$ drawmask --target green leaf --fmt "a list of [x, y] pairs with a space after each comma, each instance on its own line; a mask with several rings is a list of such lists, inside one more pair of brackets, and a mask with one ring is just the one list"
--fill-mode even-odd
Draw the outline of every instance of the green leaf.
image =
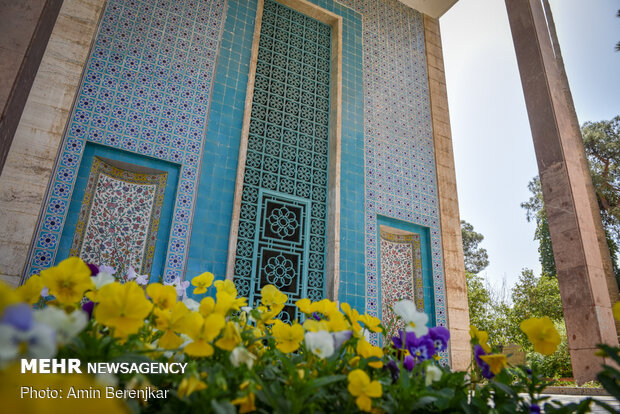
[[218, 401], [214, 399], [211, 400], [211, 405], [215, 413], [220, 414], [236, 414], [236, 409], [230, 402], [226, 400]]

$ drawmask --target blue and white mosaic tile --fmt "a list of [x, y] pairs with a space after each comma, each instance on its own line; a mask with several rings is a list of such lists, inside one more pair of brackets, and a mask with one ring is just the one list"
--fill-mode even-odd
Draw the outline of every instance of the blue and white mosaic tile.
[[184, 274], [189, 239], [188, 224], [192, 221], [204, 134], [225, 7], [225, 0], [110, 0], [106, 6], [84, 75], [73, 113], [65, 134], [63, 148], [47, 198], [45, 212], [40, 224], [26, 272], [30, 276], [52, 265], [55, 259], [85, 142], [88, 141], [181, 165], [181, 175], [172, 221], [172, 236], [169, 241], [164, 277], [168, 280]]
[[435, 165], [429, 93], [424, 42], [423, 15], [394, 0], [343, 0], [342, 3], [362, 14], [363, 32], [364, 145], [365, 185], [365, 269], [366, 275], [365, 308], [368, 313], [380, 317], [380, 284], [377, 273], [377, 215], [385, 216], [430, 228], [433, 291], [428, 293], [434, 301], [434, 324], [443, 326], [447, 325], [443, 267]]

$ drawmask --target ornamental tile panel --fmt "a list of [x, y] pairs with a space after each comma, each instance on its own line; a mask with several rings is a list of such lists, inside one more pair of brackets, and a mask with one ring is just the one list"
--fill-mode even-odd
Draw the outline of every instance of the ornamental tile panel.
[[133, 267], [141, 274], [149, 274], [152, 264], [167, 178], [167, 173], [155, 171], [140, 173], [112, 165], [113, 161], [95, 157], [87, 183], [70, 253], [70, 256], [78, 256], [88, 263], [104, 264], [114, 267], [120, 274], [124, 274], [129, 267]]

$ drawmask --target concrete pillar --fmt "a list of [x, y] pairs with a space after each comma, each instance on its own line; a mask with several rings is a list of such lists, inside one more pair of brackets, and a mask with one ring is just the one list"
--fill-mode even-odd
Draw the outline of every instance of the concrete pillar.
[[63, 0], [0, 0], [0, 173], [3, 167], [29, 93], [60, 9]]
[[594, 355], [597, 343], [605, 343], [611, 345], [618, 344], [605, 273], [607, 267], [597, 239], [597, 210], [593, 203], [593, 188], [589, 174], [581, 135], [571, 126], [574, 121], [562, 82], [561, 71], [557, 65], [541, 0], [506, 0], [508, 15], [513, 37], [536, 154], [550, 231], [563, 306], [574, 377], [579, 384], [594, 379], [602, 364], [611, 362]]
[[440, 219], [448, 325], [451, 334], [450, 347], [450, 361], [452, 369], [464, 371], [468, 369], [471, 359], [471, 352], [469, 330], [469, 317], [467, 293], [456, 181], [452, 140], [450, 127], [447, 94], [439, 21], [424, 14], [424, 31], [429, 83], [429, 89], [437, 174]]

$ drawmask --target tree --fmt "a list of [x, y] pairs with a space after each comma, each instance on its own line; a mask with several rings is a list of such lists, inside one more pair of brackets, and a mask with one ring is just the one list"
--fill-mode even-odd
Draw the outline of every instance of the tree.
[[471, 224], [461, 219], [461, 228], [466, 272], [477, 274], [489, 265], [488, 254], [486, 249], [479, 247], [479, 245], [485, 237], [481, 234], [476, 232]]
[[556, 270], [551, 241], [548, 222], [543, 199], [540, 178], [536, 175], [528, 184], [528, 188], [532, 194], [529, 200], [520, 204], [526, 211], [526, 217], [528, 222], [535, 220], [536, 224], [534, 239], [539, 241], [538, 251], [543, 273], [551, 275], [556, 275]]
[[486, 282], [480, 274], [466, 272], [470, 322], [470, 324], [475, 326], [481, 330], [487, 331], [489, 335], [489, 342], [494, 345], [503, 346], [513, 341], [512, 334], [511, 320], [509, 316], [511, 312], [510, 305], [505, 294], [505, 286], [498, 290]]
[[[530, 363], [538, 365], [546, 377], [572, 377], [572, 372], [564, 322], [563, 310], [557, 277], [553, 275], [543, 274], [537, 278], [531, 269], [523, 269], [518, 281], [512, 289], [512, 307], [508, 315], [510, 330], [507, 335], [516, 343], [520, 345], [527, 353]], [[533, 317], [540, 318], [546, 316], [552, 319], [561, 334], [562, 341], [557, 351], [549, 356], [543, 356], [533, 351], [533, 347], [519, 327], [522, 321]]]
[[[616, 278], [620, 285], [620, 271], [617, 260], [617, 254], [620, 244], [620, 115], [609, 121], [591, 122], [584, 123], [581, 129], [593, 184], [609, 249]], [[537, 226], [534, 239], [539, 241], [539, 252], [543, 273], [555, 275], [556, 271], [548, 225], [539, 177], [534, 177], [528, 184], [528, 188], [532, 194], [529, 200], [520, 205], [526, 210], [527, 221], [535, 220]]]

